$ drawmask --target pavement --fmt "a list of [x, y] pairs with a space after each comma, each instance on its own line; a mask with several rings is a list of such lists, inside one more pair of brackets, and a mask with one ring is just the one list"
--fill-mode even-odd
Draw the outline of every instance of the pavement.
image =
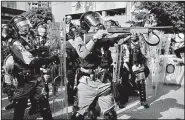
[[[118, 119], [184, 119], [184, 86], [172, 85], [166, 85], [160, 82], [155, 84], [155, 89], [153, 86], [153, 81], [149, 80], [145, 83], [147, 83], [147, 100], [150, 105], [150, 108], [146, 109], [141, 106], [140, 104], [139, 97], [131, 97], [129, 98], [129, 102], [125, 108], [121, 109], [117, 108], [117, 111]], [[54, 119], [64, 119], [70, 116], [72, 110], [72, 106], [66, 107], [64, 102], [66, 101], [61, 97], [58, 97], [53, 101], [52, 97], [50, 97], [50, 104], [52, 111]], [[1, 109], [1, 118], [2, 120], [9, 119], [11, 120], [13, 117], [13, 109], [11, 110], [5, 110], [4, 107], [8, 104], [8, 100], [6, 95], [2, 94]], [[36, 120], [42, 119], [39, 113], [35, 115], [30, 116], [29, 114], [28, 116], [28, 109], [26, 109], [25, 114], [25, 119], [29, 119]], [[69, 114], [66, 113], [67, 109], [68, 109]], [[52, 94], [50, 91], [50, 95]], [[53, 109], [54, 107], [55, 105], [55, 109]]]
[[169, 85], [165, 85], [159, 82], [157, 90], [154, 89], [152, 93], [148, 94], [148, 98], [147, 100], [150, 105], [150, 108], [146, 109], [144, 107], [140, 106], [139, 100], [136, 100], [135, 103], [133, 101], [130, 105], [130, 109], [129, 107], [128, 109], [129, 105], [123, 110], [118, 114], [118, 118], [121, 119], [184, 119], [184, 88], [183, 86]]

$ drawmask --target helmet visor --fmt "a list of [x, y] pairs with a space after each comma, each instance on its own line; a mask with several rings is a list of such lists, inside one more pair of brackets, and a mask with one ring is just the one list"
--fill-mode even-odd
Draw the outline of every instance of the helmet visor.
[[26, 25], [30, 25], [29, 24], [28, 20], [24, 20], [26, 21], [21, 21], [16, 24], [17, 27], [22, 27]]
[[98, 12], [95, 12], [86, 16], [85, 17], [85, 21], [89, 27], [94, 26], [95, 27], [100, 24], [103, 24], [103, 20], [101, 16]]

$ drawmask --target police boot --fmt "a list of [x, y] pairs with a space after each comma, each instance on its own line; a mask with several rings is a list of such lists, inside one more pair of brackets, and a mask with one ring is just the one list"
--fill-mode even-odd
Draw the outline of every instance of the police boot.
[[31, 107], [29, 110], [28, 114], [30, 115], [37, 114], [39, 111], [38, 103], [36, 99], [33, 98], [35, 97], [30, 97]]
[[22, 98], [15, 100], [15, 107], [14, 112], [14, 116], [13, 120], [23, 120], [24, 116], [24, 114], [27, 104], [27, 99], [25, 98]]
[[113, 108], [109, 110], [104, 113], [104, 120], [117, 120], [117, 114], [115, 110], [113, 109], [115, 108]]
[[43, 118], [43, 120], [53, 120], [52, 115], [50, 108], [49, 102], [47, 98], [47, 96], [44, 96], [44, 95], [40, 97], [39, 100], [39, 104], [40, 112]]
[[146, 100], [146, 93], [145, 80], [140, 80], [142, 81], [138, 81], [139, 90], [140, 98], [141, 105], [145, 107], [143, 108], [149, 108], [149, 106]]
[[83, 115], [79, 114], [78, 112], [74, 112], [73, 114], [72, 112], [71, 120], [84, 120], [84, 119]]

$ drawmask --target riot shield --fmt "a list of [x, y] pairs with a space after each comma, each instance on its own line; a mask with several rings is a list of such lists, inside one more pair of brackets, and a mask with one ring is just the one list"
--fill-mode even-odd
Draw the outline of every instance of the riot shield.
[[[50, 91], [51, 95], [50, 98], [51, 108], [53, 119], [68, 119], [68, 105], [67, 88], [66, 69], [65, 64], [66, 66], [65, 57], [66, 59], [65, 48], [65, 37], [66, 36], [62, 37], [60, 36], [61, 32], [65, 32], [66, 31], [62, 31], [63, 22], [50, 22], [48, 26], [48, 34], [50, 41], [50, 54], [56, 54], [59, 56], [60, 60], [60, 64], [55, 64], [55, 63], [50, 65], [51, 81], [51, 87]], [[65, 35], [65, 33], [63, 34]]]

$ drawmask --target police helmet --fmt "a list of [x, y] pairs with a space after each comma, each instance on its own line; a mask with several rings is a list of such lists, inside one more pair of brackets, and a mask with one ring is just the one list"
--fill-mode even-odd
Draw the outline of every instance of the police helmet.
[[83, 30], [87, 30], [87, 32], [90, 28], [90, 27], [94, 26], [92, 27], [97, 27], [98, 25], [102, 25], [103, 24], [103, 20], [101, 16], [98, 12], [97, 12], [90, 11], [86, 12], [83, 14], [82, 15], [80, 18], [80, 25]]
[[67, 17], [66, 15], [66, 19], [72, 20], [72, 18], [69, 14]]
[[28, 19], [26, 17], [22, 16], [17, 16], [13, 17], [10, 21], [10, 23], [17, 31], [19, 26], [21, 27], [25, 25], [29, 25], [30, 28], [30, 23]]
[[72, 18], [69, 14], [68, 16], [65, 17], [65, 20], [68, 25], [71, 21], [72, 19]]

